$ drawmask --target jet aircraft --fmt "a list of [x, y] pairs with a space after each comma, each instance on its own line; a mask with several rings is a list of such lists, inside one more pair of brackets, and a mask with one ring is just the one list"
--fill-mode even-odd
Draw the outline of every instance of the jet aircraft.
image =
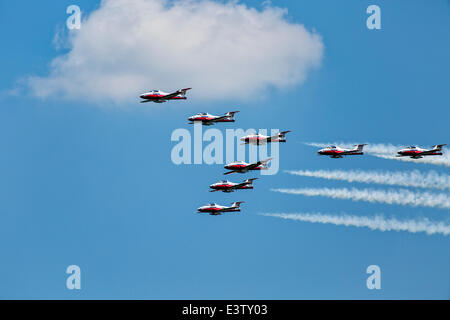
[[267, 158], [269, 159], [259, 161], [249, 164], [243, 161], [239, 161], [228, 164], [223, 168], [227, 169], [232, 171], [230, 171], [223, 174], [225, 175], [231, 174], [235, 172], [241, 173], [245, 173], [251, 170], [266, 170], [268, 169], [267, 164], [272, 158]]
[[225, 180], [220, 181], [209, 186], [212, 190], [210, 192], [222, 191], [223, 192], [229, 193], [235, 191], [233, 190], [246, 189], [253, 189], [253, 181], [259, 178], [250, 178], [252, 179], [248, 179], [241, 183], [236, 183]]
[[166, 102], [168, 100], [185, 100], [187, 99], [186, 94], [186, 92], [193, 88], [185, 88], [176, 91], [172, 93], [166, 93], [160, 90], [154, 90], [141, 94], [140, 97], [142, 99], [141, 103], [149, 102], [160, 103]]
[[343, 156], [352, 155], [363, 155], [363, 148], [365, 144], [358, 144], [357, 146], [356, 144], [354, 149], [346, 149], [331, 145], [318, 151], [319, 156], [320, 155], [324, 155], [329, 156], [332, 158], [342, 158]]
[[241, 138], [239, 139], [245, 143], [243, 144], [250, 144], [259, 145], [274, 142], [286, 142], [286, 133], [288, 133], [291, 131], [283, 131], [273, 136], [267, 136], [260, 134], [254, 134], [245, 136]]
[[202, 122], [202, 125], [208, 126], [218, 122], [235, 122], [234, 115], [240, 111], [231, 111], [233, 112], [228, 112], [224, 115], [222, 116], [218, 116], [212, 115], [206, 112], [199, 113], [188, 118], [190, 122], [190, 124]]
[[433, 149], [423, 149], [416, 146], [410, 146], [405, 148], [398, 151], [396, 156], [399, 157], [409, 157], [413, 159], [419, 159], [425, 156], [442, 155], [442, 147], [446, 145], [447, 144], [439, 144], [441, 145], [436, 145], [431, 148]]
[[240, 202], [235, 202], [230, 206], [229, 207], [225, 206], [217, 205], [219, 204], [213, 203], [207, 204], [198, 208], [198, 212], [203, 213], [208, 213], [211, 215], [220, 215], [224, 212], [240, 212], [240, 204], [244, 202], [242, 201]]

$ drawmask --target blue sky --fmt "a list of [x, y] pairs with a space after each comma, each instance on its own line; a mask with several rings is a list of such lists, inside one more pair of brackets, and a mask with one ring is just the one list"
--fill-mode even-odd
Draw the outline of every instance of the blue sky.
[[[23, 79], [31, 75], [46, 76], [52, 59], [66, 51], [55, 49], [52, 42], [55, 32], [65, 24], [67, 6], [75, 2], [39, 3], [0, 1], [0, 33], [2, 38], [0, 85], [0, 143], [3, 151], [0, 160], [0, 234], [1, 270], [0, 298], [57, 299], [448, 299], [450, 295], [450, 241], [448, 236], [374, 231], [368, 229], [291, 221], [260, 216], [264, 212], [316, 212], [363, 215], [383, 214], [401, 219], [425, 217], [448, 223], [449, 210], [340, 200], [273, 193], [270, 188], [345, 187], [388, 189], [384, 187], [292, 176], [282, 170], [348, 169], [406, 171], [414, 169], [449, 174], [448, 167], [387, 160], [369, 156], [333, 160], [316, 156], [315, 149], [301, 142], [354, 141], [428, 146], [438, 143], [449, 143], [449, 84], [450, 26], [448, 1], [322, 1], [273, 1], [273, 5], [288, 9], [287, 20], [292, 23], [300, 23], [322, 35], [324, 54], [320, 67], [309, 72], [303, 84], [283, 89], [271, 88], [260, 97], [238, 101], [231, 99], [173, 102], [162, 104], [138, 104], [136, 99], [120, 107], [106, 107], [87, 101], [54, 97], [43, 99], [35, 97], [23, 85]], [[208, 185], [222, 178], [222, 165], [174, 165], [170, 160], [172, 130], [189, 127], [185, 118], [200, 111], [221, 114], [235, 109], [240, 110], [235, 127], [289, 129], [288, 142], [280, 146], [280, 173], [255, 181], [255, 190], [228, 194], [208, 193]], [[246, 200], [241, 213], [212, 217], [195, 213], [197, 207], [209, 202], [225, 203]], [[82, 290], [66, 290], [66, 267], [72, 264], [80, 265], [82, 273]], [[382, 290], [366, 289], [366, 267], [372, 264], [380, 265], [382, 273]], [[371, 4], [379, 5], [382, 12], [382, 30], [366, 29], [366, 7]], [[89, 1], [76, 1], [82, 10], [88, 14], [100, 5]], [[247, 1], [248, 5], [261, 9], [261, 1]], [[236, 181], [251, 175], [231, 175], [229, 180]], [[215, 127], [222, 130], [233, 125], [221, 124]]]

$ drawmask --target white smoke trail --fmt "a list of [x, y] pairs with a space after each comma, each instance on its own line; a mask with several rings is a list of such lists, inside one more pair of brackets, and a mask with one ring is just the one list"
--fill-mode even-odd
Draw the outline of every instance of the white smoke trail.
[[314, 196], [322, 196], [337, 199], [349, 199], [355, 201], [362, 201], [392, 204], [429, 207], [445, 209], [450, 209], [450, 199], [449, 195], [443, 193], [413, 192], [405, 189], [393, 190], [360, 189], [352, 188], [353, 189], [342, 188], [302, 188], [298, 189], [271, 189], [271, 191], [297, 195]]
[[426, 218], [418, 220], [398, 220], [394, 218], [384, 218], [383, 216], [379, 215], [373, 217], [349, 215], [348, 214], [338, 215], [315, 213], [298, 213], [294, 214], [280, 213], [266, 213], [260, 215], [280, 218], [315, 223], [330, 224], [347, 226], [364, 227], [374, 230], [385, 231], [404, 231], [414, 233], [424, 232], [429, 235], [436, 234], [441, 234], [446, 236], [450, 234], [450, 225], [443, 222], [434, 222], [427, 219]]
[[[380, 144], [368, 143], [364, 148], [364, 152], [373, 156], [385, 159], [395, 160], [407, 162], [423, 163], [425, 164], [442, 165], [450, 168], [450, 153], [447, 149], [443, 148], [443, 156], [426, 156], [420, 159], [413, 159], [409, 157], [396, 157], [397, 151], [405, 147], [406, 146], [401, 146], [389, 144]], [[316, 147], [323, 148], [329, 145], [336, 145], [345, 148], [353, 148], [356, 143], [341, 142], [325, 143], [320, 143], [312, 142], [310, 143], [304, 143], [307, 145]]]
[[409, 187], [430, 188], [445, 190], [446, 189], [450, 189], [450, 175], [439, 175], [436, 171], [431, 171], [425, 174], [416, 170], [408, 172], [394, 172], [351, 170], [346, 171], [342, 170], [295, 170], [289, 170], [285, 172], [295, 175], [320, 178], [332, 180], [339, 180], [351, 182], [371, 183]]

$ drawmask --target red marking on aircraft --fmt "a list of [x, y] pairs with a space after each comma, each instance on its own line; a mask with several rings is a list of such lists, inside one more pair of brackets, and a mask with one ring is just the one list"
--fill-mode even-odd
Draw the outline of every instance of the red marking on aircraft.
[[220, 181], [209, 186], [212, 190], [209, 192], [214, 192], [218, 191], [227, 192], [227, 193], [232, 192], [235, 190], [244, 189], [253, 189], [253, 181], [257, 179], [258, 178], [251, 178], [253, 179], [248, 179], [241, 183], [236, 183], [224, 180]]
[[235, 172], [241, 173], [245, 173], [251, 170], [266, 170], [268, 169], [267, 164], [272, 158], [268, 158], [268, 159], [249, 164], [243, 161], [239, 161], [228, 164], [223, 168], [227, 169], [232, 171], [224, 173], [225, 175], [234, 173]]
[[433, 149], [423, 149], [416, 146], [410, 146], [406, 148], [402, 149], [397, 152], [397, 157], [405, 157], [405, 156], [409, 157], [413, 159], [419, 159], [425, 156], [442, 155], [442, 147], [446, 145], [447, 144], [439, 144], [441, 145], [436, 145], [431, 148]]
[[141, 103], [149, 102], [160, 103], [167, 102], [165, 101], [172, 100], [185, 100], [187, 99], [186, 94], [187, 91], [191, 89], [192, 88], [185, 88], [176, 91], [172, 93], [166, 93], [160, 90], [153, 90], [146, 93], [141, 94], [140, 97], [142, 99]]
[[198, 212], [203, 213], [208, 213], [211, 215], [220, 215], [224, 212], [240, 212], [240, 204], [244, 202], [242, 201], [240, 202], [235, 202], [230, 206], [222, 206], [215, 203], [213, 203], [207, 204], [198, 208]]
[[227, 112], [225, 115], [221, 116], [216, 116], [205, 112], [199, 113], [188, 118], [188, 119], [192, 125], [192, 123], [201, 122], [203, 126], [204, 125], [213, 125], [214, 123], [221, 122], [235, 122], [234, 117], [235, 113], [237, 113], [240, 111], [233, 111], [231, 112]]

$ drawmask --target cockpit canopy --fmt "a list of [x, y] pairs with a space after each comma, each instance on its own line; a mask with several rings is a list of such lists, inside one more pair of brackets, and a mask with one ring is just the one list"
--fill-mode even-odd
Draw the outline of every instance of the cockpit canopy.
[[407, 148], [409, 149], [416, 149], [417, 147], [412, 145]]
[[226, 180], [222, 180], [220, 181], [219, 182], [219, 183], [226, 184], [229, 182]]
[[213, 207], [218, 205], [215, 203], [210, 203], [206, 205], [208, 206]]
[[331, 145], [326, 148], [332, 149], [336, 149], [337, 147], [335, 145]]

